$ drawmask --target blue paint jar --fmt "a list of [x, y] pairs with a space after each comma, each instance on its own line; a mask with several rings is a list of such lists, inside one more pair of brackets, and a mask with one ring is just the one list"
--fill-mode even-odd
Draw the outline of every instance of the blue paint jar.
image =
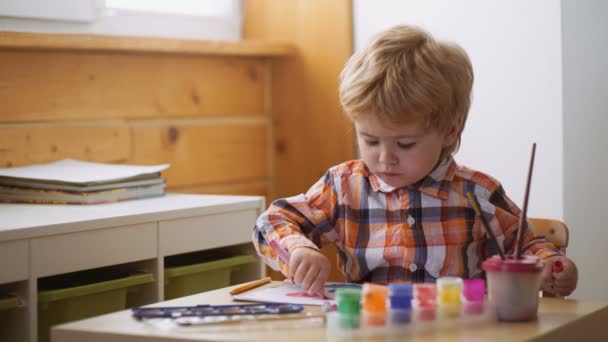
[[389, 321], [391, 325], [396, 325], [408, 323], [411, 321], [411, 313], [412, 291], [412, 284], [407, 283], [388, 284], [389, 291], [388, 302], [389, 311], [388, 309], [389, 317]]

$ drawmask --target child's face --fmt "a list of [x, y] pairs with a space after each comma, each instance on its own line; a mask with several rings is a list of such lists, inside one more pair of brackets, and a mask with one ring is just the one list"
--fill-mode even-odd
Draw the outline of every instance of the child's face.
[[402, 187], [416, 183], [430, 173], [439, 160], [443, 147], [450, 145], [453, 141], [454, 129], [444, 135], [433, 130], [425, 131], [422, 120], [389, 128], [383, 125], [374, 116], [355, 119], [358, 143], [362, 159], [370, 170], [387, 184], [394, 187]]

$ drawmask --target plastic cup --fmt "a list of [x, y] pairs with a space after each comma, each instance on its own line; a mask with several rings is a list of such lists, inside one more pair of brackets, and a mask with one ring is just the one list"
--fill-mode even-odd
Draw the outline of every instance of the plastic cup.
[[471, 279], [467, 279], [463, 280], [463, 290], [462, 294], [464, 299], [470, 302], [483, 301], [485, 293], [485, 280], [478, 278], [473, 278]]
[[463, 290], [462, 295], [463, 313], [466, 315], [471, 315], [482, 314], [484, 310], [485, 282], [483, 279], [476, 278], [472, 279], [463, 279]]
[[387, 312], [376, 312], [366, 311], [365, 309], [361, 311], [361, 326], [365, 328], [368, 327], [382, 327], [386, 326], [387, 320]]
[[454, 303], [452, 304], [438, 304], [437, 307], [437, 316], [441, 319], [448, 319], [457, 318], [461, 316], [462, 311], [462, 307], [461, 303]]
[[441, 277], [437, 279], [436, 286], [437, 298], [438, 304], [459, 304], [461, 301], [462, 287], [463, 283], [461, 278], [457, 277]]
[[365, 283], [362, 287], [362, 309], [370, 313], [386, 313], [387, 309], [387, 302], [388, 290], [387, 286], [376, 284], [369, 283]]
[[411, 309], [412, 289], [412, 285], [408, 283], [399, 284], [398, 283], [394, 284], [389, 284], [388, 287], [389, 290], [388, 303], [389, 308], [394, 309], [400, 310]]
[[384, 326], [386, 322], [387, 310], [387, 305], [388, 287], [383, 285], [368, 283], [362, 285], [362, 298], [361, 321], [361, 325], [365, 327], [378, 326]]
[[435, 303], [431, 303], [423, 304], [420, 303], [416, 300], [412, 300], [412, 311], [413, 321], [417, 322], [430, 321], [434, 321], [436, 318], [436, 313], [437, 311]]
[[337, 305], [337, 317], [338, 323], [341, 328], [348, 329], [358, 328], [360, 317], [360, 310], [361, 290], [357, 289], [350, 289], [347, 288], [343, 289], [338, 289], [335, 296]]
[[488, 295], [491, 304], [495, 307], [497, 318], [502, 321], [528, 321], [535, 320], [537, 317], [541, 276], [543, 265], [536, 256], [523, 256], [519, 259], [515, 259], [512, 255], [507, 255], [504, 261], [497, 255], [484, 261], [481, 268], [486, 271], [488, 284]]
[[396, 283], [388, 285], [389, 292], [388, 303], [389, 309], [388, 313], [389, 319], [389, 325], [399, 325], [409, 323], [411, 319], [412, 286], [410, 283]]
[[435, 306], [437, 294], [436, 289], [436, 285], [432, 283], [418, 283], [413, 285], [413, 298], [418, 304], [423, 306], [430, 305]]

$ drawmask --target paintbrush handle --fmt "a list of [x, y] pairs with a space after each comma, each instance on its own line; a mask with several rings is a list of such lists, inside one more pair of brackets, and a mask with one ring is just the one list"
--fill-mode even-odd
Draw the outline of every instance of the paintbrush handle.
[[223, 317], [220, 319], [207, 319], [199, 317], [189, 317], [179, 318], [174, 321], [180, 325], [186, 326], [226, 324], [237, 324], [251, 322], [276, 321], [284, 321], [293, 320], [312, 319], [314, 318], [321, 319], [325, 317], [325, 313], [304, 313], [300, 314], [279, 314], [258, 316], [236, 317], [237, 316], [229, 317]]
[[525, 191], [523, 206], [518, 228], [515, 243], [515, 258], [519, 260], [523, 241], [524, 232], [523, 234], [524, 227], [527, 227], [527, 212], [529, 196], [532, 175], [534, 163], [535, 153], [536, 147], [536, 143], [533, 143], [532, 148], [530, 160]]
[[472, 205], [475, 212], [479, 216], [486, 231], [490, 237], [498, 251], [499, 255], [503, 261], [505, 258], [504, 254], [498, 242], [498, 241], [482, 211], [479, 203], [477, 199], [471, 192], [467, 192], [467, 196]]

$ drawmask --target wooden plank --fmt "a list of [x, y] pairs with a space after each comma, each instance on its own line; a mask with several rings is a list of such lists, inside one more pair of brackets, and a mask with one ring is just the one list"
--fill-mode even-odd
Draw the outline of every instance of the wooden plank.
[[200, 125], [192, 124], [134, 124], [132, 128], [133, 136], [133, 155], [130, 162], [136, 164], [151, 164], [170, 163], [171, 167], [162, 174], [167, 178], [168, 187], [183, 187], [191, 185], [205, 185], [219, 183], [240, 182], [248, 180], [268, 177], [267, 156], [268, 123], [264, 121], [248, 123], [224, 123]]
[[282, 197], [304, 192], [331, 166], [355, 157], [355, 147], [351, 124], [342, 112], [338, 98], [338, 76], [352, 52], [352, 5], [350, 0], [327, 1], [321, 0], [244, 0], [244, 36], [249, 39], [292, 42], [297, 48], [298, 53], [294, 58], [273, 60], [271, 102], [275, 141], [276, 196]]
[[194, 54], [228, 56], [257, 57], [273, 57], [288, 56], [295, 53], [294, 45], [278, 42], [256, 41], [241, 41], [235, 42], [191, 40], [163, 38], [116, 36], [81, 34], [66, 34], [19, 32], [4, 31], [0, 33], [0, 48], [7, 49], [52, 50], [99, 51], [146, 52], [184, 54]]
[[0, 64], [2, 68], [0, 75], [0, 122], [21, 122], [127, 118], [131, 119], [169, 117], [264, 116], [264, 60], [257, 58], [217, 57], [148, 54], [116, 54], [102, 53], [0, 51]]
[[65, 158], [70, 158], [101, 162], [123, 162], [129, 159], [130, 141], [129, 127], [124, 123], [114, 123], [59, 125], [49, 125], [45, 126], [37, 125], [10, 125], [0, 126], [0, 167], [11, 167], [48, 162]]

